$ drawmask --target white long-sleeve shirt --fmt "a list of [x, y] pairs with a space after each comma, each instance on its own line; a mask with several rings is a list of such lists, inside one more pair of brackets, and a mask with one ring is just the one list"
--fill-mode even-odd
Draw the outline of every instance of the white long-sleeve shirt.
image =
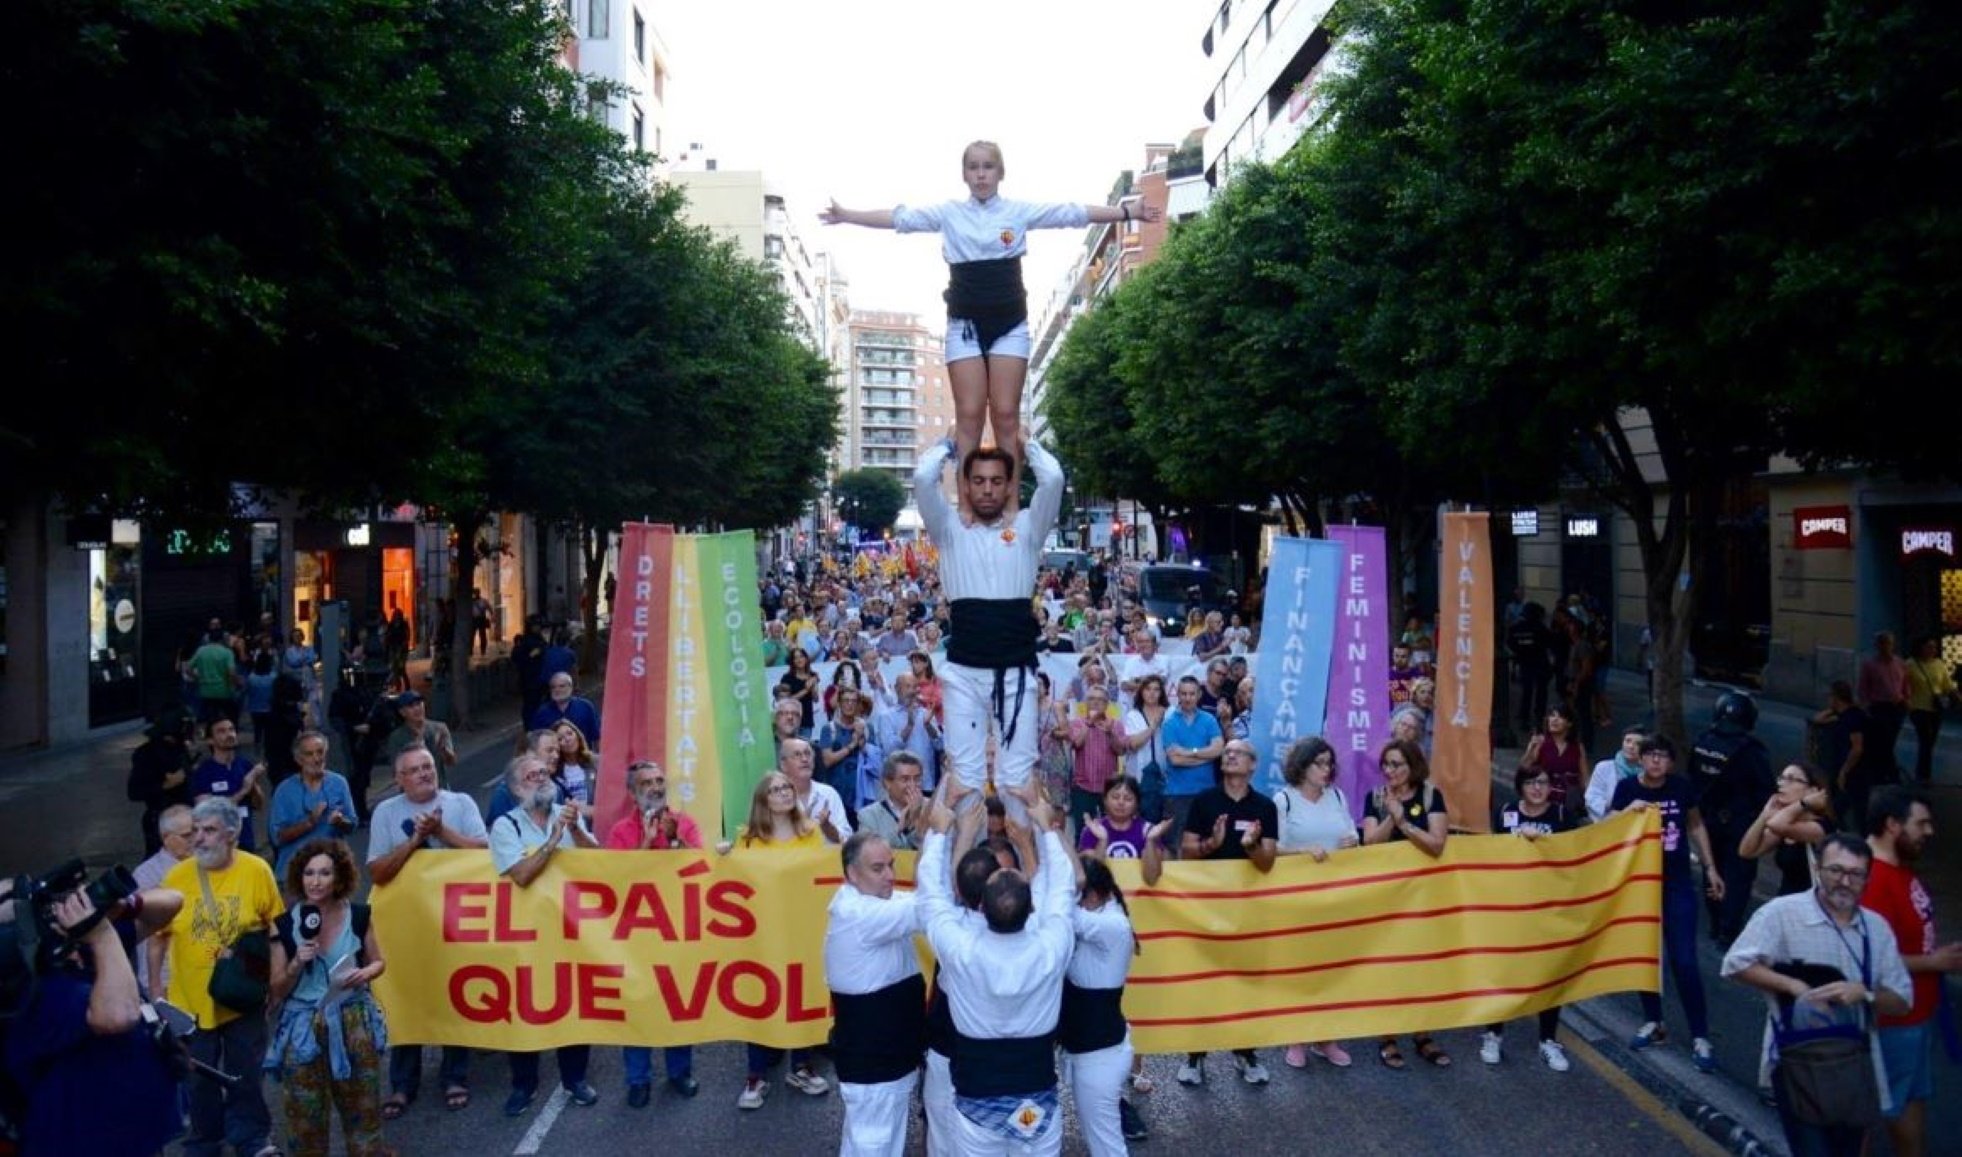
[[1069, 913], [1076, 945], [1066, 972], [1069, 982], [1079, 988], [1105, 990], [1122, 988], [1126, 982], [1134, 954], [1135, 937], [1128, 915], [1112, 900], [1095, 912], [1078, 905]]
[[915, 894], [896, 892], [886, 900], [864, 894], [849, 882], [840, 887], [828, 905], [828, 922], [824, 943], [825, 977], [829, 990], [848, 995], [872, 994], [921, 972], [912, 937], [923, 930]]
[[1035, 441], [1027, 442], [1027, 462], [1039, 481], [1030, 505], [1019, 511], [1010, 525], [963, 525], [939, 488], [942, 472], [955, 447], [948, 440], [935, 444], [922, 455], [914, 477], [916, 503], [924, 525], [939, 550], [942, 588], [945, 599], [1028, 599], [1032, 593], [1045, 538], [1055, 526], [1064, 487], [1064, 476], [1058, 460]]
[[1032, 886], [1033, 912], [1022, 931], [1009, 935], [988, 930], [985, 921], [964, 921], [952, 896], [949, 841], [945, 833], [928, 833], [918, 866], [918, 891], [927, 935], [944, 974], [952, 1019], [960, 1033], [973, 1039], [1024, 1039], [1053, 1032], [1060, 1014], [1063, 981], [1075, 942], [1070, 913], [1074, 906], [1074, 881], [1069, 852], [1055, 832], [1044, 832], [1040, 867]]
[[892, 211], [893, 228], [897, 233], [940, 232], [944, 258], [949, 264], [1022, 257], [1026, 252], [1027, 231], [1043, 228], [1083, 228], [1089, 223], [1087, 208], [1083, 204], [1022, 202], [996, 196], [984, 202], [974, 198], [920, 206], [897, 205]]

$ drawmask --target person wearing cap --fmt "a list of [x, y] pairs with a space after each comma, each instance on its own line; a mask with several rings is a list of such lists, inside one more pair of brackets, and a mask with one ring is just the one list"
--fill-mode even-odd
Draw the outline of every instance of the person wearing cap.
[[403, 750], [418, 745], [427, 748], [436, 760], [438, 771], [443, 780], [443, 787], [447, 789], [447, 772], [460, 761], [448, 724], [427, 718], [427, 706], [423, 696], [415, 690], [408, 690], [395, 697], [393, 703], [398, 713], [399, 723], [386, 739], [383, 751], [384, 758], [391, 766]]
[[569, 722], [580, 729], [589, 746], [597, 750], [601, 746], [600, 713], [591, 700], [575, 694], [573, 676], [564, 670], [551, 673], [547, 682], [547, 699], [533, 713], [528, 722], [531, 730], [552, 730], [562, 721]]

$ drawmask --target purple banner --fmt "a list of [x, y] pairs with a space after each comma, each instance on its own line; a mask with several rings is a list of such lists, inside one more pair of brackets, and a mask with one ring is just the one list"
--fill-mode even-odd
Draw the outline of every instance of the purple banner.
[[1354, 818], [1360, 822], [1367, 798], [1383, 781], [1376, 756], [1389, 736], [1389, 670], [1388, 651], [1390, 632], [1384, 532], [1380, 527], [1330, 526], [1327, 537], [1343, 549], [1335, 620], [1335, 645], [1332, 651], [1324, 735], [1335, 751], [1338, 765], [1333, 783], [1340, 789]]

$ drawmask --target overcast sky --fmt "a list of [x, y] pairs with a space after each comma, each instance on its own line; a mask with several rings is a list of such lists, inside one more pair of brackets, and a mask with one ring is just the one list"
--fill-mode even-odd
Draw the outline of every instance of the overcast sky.
[[[963, 145], [976, 137], [998, 141], [1006, 157], [1004, 194], [1021, 200], [1103, 202], [1121, 170], [1140, 168], [1147, 141], [1176, 142], [1204, 123], [1201, 109], [1213, 78], [1199, 43], [1219, 0], [818, 0], [681, 0], [654, 8], [651, 18], [673, 61], [665, 149], [671, 158], [698, 140], [723, 169], [760, 169], [785, 194], [809, 249], [834, 253], [849, 279], [854, 309], [901, 309], [939, 317], [946, 276], [936, 237], [819, 224], [815, 214], [833, 197], [851, 209], [964, 198], [958, 165]], [[1079, 249], [1081, 234], [1059, 230], [1036, 235], [1024, 268], [1033, 310], [1039, 312]]]

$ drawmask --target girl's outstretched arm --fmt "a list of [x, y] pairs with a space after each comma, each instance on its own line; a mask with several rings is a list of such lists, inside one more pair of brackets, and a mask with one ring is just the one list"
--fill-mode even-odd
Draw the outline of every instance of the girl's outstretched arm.
[[819, 219], [824, 225], [848, 224], [874, 228], [893, 229], [893, 216], [891, 210], [854, 210], [841, 207], [834, 199], [828, 208], [819, 212]]

